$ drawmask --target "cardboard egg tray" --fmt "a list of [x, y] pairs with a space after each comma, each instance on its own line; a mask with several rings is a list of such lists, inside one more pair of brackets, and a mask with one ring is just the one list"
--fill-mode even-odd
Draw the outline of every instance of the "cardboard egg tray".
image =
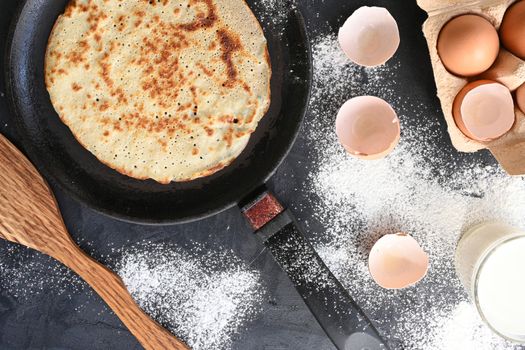
[[429, 17], [423, 26], [423, 31], [427, 41], [434, 73], [438, 94], [448, 127], [448, 131], [454, 146], [458, 151], [467, 152], [473, 152], [483, 149], [489, 149], [504, 169], [511, 175], [518, 175], [525, 174], [525, 115], [515, 106], [516, 121], [512, 129], [506, 134], [500, 138], [489, 142], [481, 142], [473, 140], [465, 136], [456, 125], [452, 112], [452, 108], [455, 97], [464, 86], [469, 82], [482, 79], [488, 79], [498, 81], [514, 91], [525, 82], [525, 62], [502, 48], [494, 65], [487, 71], [476, 77], [465, 78], [456, 76], [447, 71], [439, 57], [437, 49], [437, 40], [442, 27], [451, 19], [459, 15], [468, 14], [477, 14], [487, 18], [498, 30], [507, 9], [516, 0], [417, 0], [419, 6], [427, 12]]

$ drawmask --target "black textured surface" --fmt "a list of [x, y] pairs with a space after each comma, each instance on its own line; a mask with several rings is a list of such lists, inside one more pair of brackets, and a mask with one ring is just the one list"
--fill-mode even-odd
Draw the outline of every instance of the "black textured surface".
[[[288, 279], [254, 236], [237, 209], [232, 209], [202, 221], [184, 225], [152, 227], [120, 222], [106, 217], [78, 203], [57, 190], [56, 193], [67, 225], [71, 233], [83, 248], [103, 262], [114, 254], [112, 248], [119, 248], [143, 241], [168, 242], [182, 246], [189, 242], [201, 242], [212, 249], [231, 249], [242, 259], [260, 271], [269, 293], [262, 313], [237, 336], [232, 348], [239, 350], [334, 350], [333, 346], [308, 310]], [[0, 288], [0, 349], [139, 349], [140, 347], [119, 321], [87, 287], [80, 290], [72, 286], [63, 294], [54, 289], [36, 294], [16, 295]], [[403, 63], [399, 78], [399, 97], [416, 96], [429, 107], [428, 111], [438, 111], [439, 107], [426, 45], [421, 29], [425, 16], [413, 0], [380, 0], [376, 1], [348, 0], [300, 0], [310, 32], [320, 29], [335, 31], [354, 10], [363, 5], [387, 6], [399, 23], [402, 41], [395, 59]], [[312, 159], [303, 134], [298, 140], [287, 158], [268, 185], [288, 207], [302, 209], [293, 211], [299, 222], [310, 220], [313, 208], [304, 189], [305, 180], [312, 167]], [[18, 0], [1, 0], [0, 5], [0, 46], [4, 46], [7, 26]], [[18, 145], [13, 125], [13, 117], [8, 113], [5, 98], [1, 94], [0, 101], [0, 130]], [[55, 262], [37, 253], [29, 253], [26, 262], [37, 262], [43, 266], [58, 266]], [[494, 162], [483, 153], [461, 156], [461, 161], [467, 162], [478, 159]], [[447, 137], [443, 137], [443, 157], [449, 157], [454, 154]], [[322, 232], [322, 226], [310, 221], [308, 236], [315, 230]], [[8, 243], [0, 242], [0, 255], [7, 251]], [[443, 118], [439, 112], [428, 114], [429, 119]], [[5, 93], [4, 79], [0, 79], [0, 92]], [[442, 123], [438, 132], [446, 134], [445, 128]], [[388, 325], [382, 324], [381, 331], [388, 332]], [[32, 273], [37, 277], [41, 272], [35, 269]], [[403, 343], [399, 340], [393, 340], [394, 345]], [[404, 348], [400, 344], [396, 349]]]

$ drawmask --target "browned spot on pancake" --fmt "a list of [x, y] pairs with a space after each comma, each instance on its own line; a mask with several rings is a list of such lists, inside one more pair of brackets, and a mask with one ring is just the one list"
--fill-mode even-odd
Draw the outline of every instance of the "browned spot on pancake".
[[107, 137], [108, 136], [110, 135], [109, 131], [105, 130], [107, 131], [104, 131], [103, 135]]
[[61, 75], [63, 75], [67, 74], [67, 71], [61, 68], [59, 69], [58, 69], [57, 73]]
[[244, 81], [243, 83], [243, 88], [246, 92], [251, 93], [251, 89]]
[[205, 4], [207, 8], [207, 13], [205, 14], [201, 12], [197, 13], [196, 20], [190, 23], [182, 24], [178, 25], [178, 29], [179, 28], [185, 31], [191, 31], [189, 32], [195, 31], [201, 29], [209, 28], [213, 26], [217, 20], [216, 10], [215, 6], [211, 0], [190, 0], [189, 6], [195, 5], [199, 3]]
[[72, 83], [72, 90], [76, 92], [82, 89], [82, 87], [77, 83]]
[[217, 34], [221, 47], [222, 52], [221, 59], [225, 63], [228, 79], [224, 83], [224, 87], [233, 87], [233, 85], [237, 79], [238, 73], [232, 58], [234, 53], [242, 49], [241, 43], [238, 37], [234, 34], [223, 28], [223, 29], [218, 30]]
[[210, 77], [213, 75], [213, 72], [205, 67], [202, 63], [198, 62], [196, 63], [197, 67], [201, 69], [204, 73], [205, 74]]
[[84, 67], [87, 71], [88, 70], [90, 69], [90, 64], [85, 64]]
[[66, 8], [64, 12], [64, 15], [67, 17], [71, 17], [76, 7], [77, 8], [78, 8], [80, 12], [86, 12], [90, 9], [88, 5], [80, 4], [79, 5], [77, 0], [72, 0], [74, 1], [70, 1]]
[[232, 146], [233, 138], [233, 130], [231, 127], [225, 134], [223, 137], [223, 139], [227, 144], [228, 147], [230, 147]]
[[232, 123], [237, 124], [239, 121], [239, 119], [231, 115], [225, 115], [220, 117], [219, 116], [218, 120], [223, 123], [227, 123], [230, 124]]
[[127, 18], [123, 15], [120, 15], [117, 19], [117, 24], [113, 25], [116, 26], [118, 31], [121, 32], [126, 28], [126, 24], [127, 24], [125, 20]]
[[[181, 105], [177, 108], [177, 112], [181, 112], [191, 108], [191, 103], [187, 103], [182, 105]], [[188, 119], [188, 117], [186, 115], [182, 118], [184, 119]]]
[[212, 136], [214, 134], [214, 130], [206, 126], [204, 126], [204, 128], [208, 136]]
[[119, 87], [114, 89], [115, 82], [111, 79], [111, 64], [107, 62], [110, 58], [110, 55], [106, 52], [103, 57], [100, 63], [101, 70], [100, 75], [105, 84], [107, 85], [110, 90], [110, 95], [113, 97], [117, 97], [119, 103], [123, 104], [127, 104], [128, 102], [126, 95], [123, 90]]
[[[109, 88], [112, 89], [113, 87], [114, 83], [110, 76], [110, 69], [111, 65], [110, 64], [105, 62], [106, 61], [102, 61], [100, 62], [101, 70], [102, 70], [100, 74], [102, 79]], [[109, 54], [105, 53], [105, 58], [107, 58]]]
[[123, 90], [121, 88], [117, 88], [116, 90], [111, 92], [111, 95], [114, 96], [116, 95], [118, 98], [118, 102], [120, 103], [127, 104], [128, 102], [127, 97]]
[[87, 21], [90, 26], [89, 29], [89, 33], [93, 33], [97, 31], [100, 22], [108, 17], [106, 13], [105, 13], [103, 9], [99, 9], [99, 7], [91, 1], [89, 1], [87, 7], [88, 7], [86, 11], [83, 12], [88, 12], [88, 14]]
[[77, 51], [72, 51], [67, 55], [67, 59], [72, 63], [75, 65], [77, 65], [85, 60], [82, 53]]
[[100, 111], [104, 111], [107, 110], [110, 106], [108, 102], [106, 100], [104, 103], [100, 105], [99, 109]]
[[109, 52], [111, 53], [116, 49], [117, 43], [115, 41], [111, 41], [110, 44]]
[[122, 114], [117, 122], [114, 122], [114, 128], [119, 130], [128, 129], [134, 130], [139, 129], [143, 129], [152, 132], [161, 133], [167, 131], [171, 136], [176, 131], [183, 132], [187, 129], [186, 125], [182, 124], [178, 118], [166, 118], [158, 119], [144, 116], [138, 113], [132, 113], [128, 114]]
[[203, 172], [202, 175], [205, 176], [212, 174], [222, 169], [229, 164], [225, 164], [221, 162], [216, 165]]
[[54, 50], [51, 50], [49, 54], [50, 58], [51, 57], [55, 56], [58, 62], [62, 56], [62, 53]]
[[113, 123], [113, 128], [118, 131], [122, 131], [121, 125], [119, 121], [117, 121]]
[[[167, 107], [170, 100], [174, 100], [179, 96], [179, 92], [186, 82], [186, 78], [179, 71], [179, 60], [178, 53], [183, 49], [188, 47], [189, 43], [184, 35], [171, 23], [160, 22], [156, 24], [159, 34], [150, 38], [146, 37], [143, 40], [143, 44], [140, 50], [140, 55], [136, 64], [142, 68], [141, 88], [148, 93], [150, 98], [156, 99], [160, 107]], [[166, 38], [161, 41], [160, 38]]]
[[199, 152], [200, 151], [196, 148], [193, 148], [192, 151], [192, 155], [197, 155]]

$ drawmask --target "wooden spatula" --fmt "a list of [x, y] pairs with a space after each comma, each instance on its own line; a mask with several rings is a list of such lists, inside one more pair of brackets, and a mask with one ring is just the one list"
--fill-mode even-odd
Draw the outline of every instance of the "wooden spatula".
[[159, 350], [163, 349], [176, 350], [189, 349], [188, 347], [143, 312], [134, 301], [119, 277], [83, 252], [71, 238], [65, 227], [54, 197], [45, 181], [25, 156], [1, 134], [0, 136], [0, 238], [29, 247], [53, 257], [71, 269], [84, 279], [100, 296], [116, 314], [145, 349]]

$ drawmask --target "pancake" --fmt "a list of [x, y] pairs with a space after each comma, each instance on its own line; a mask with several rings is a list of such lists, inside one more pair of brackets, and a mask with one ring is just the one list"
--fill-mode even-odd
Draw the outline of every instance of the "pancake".
[[231, 163], [242, 152], [270, 104], [270, 88], [271, 68], [266, 39], [259, 23], [244, 0], [72, 0], [56, 22], [49, 39], [45, 64], [45, 82], [54, 108], [79, 142], [102, 162], [121, 173], [137, 179], [152, 179], [164, 184], [174, 181], [187, 181], [213, 174]]

